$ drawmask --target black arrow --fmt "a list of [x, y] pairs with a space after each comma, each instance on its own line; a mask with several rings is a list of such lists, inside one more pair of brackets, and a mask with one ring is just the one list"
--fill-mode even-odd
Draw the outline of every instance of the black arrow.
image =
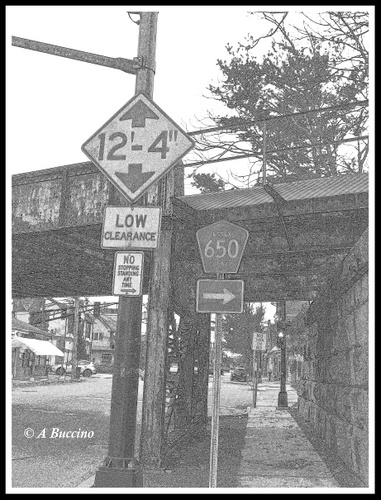
[[121, 288], [121, 292], [131, 293], [135, 293], [136, 291], [136, 289], [130, 288]]
[[140, 100], [135, 104], [122, 116], [121, 116], [119, 120], [122, 121], [130, 119], [132, 120], [132, 127], [134, 128], [141, 127], [145, 127], [145, 123], [147, 118], [151, 118], [156, 120], [160, 118], [141, 100]]
[[128, 164], [128, 169], [127, 173], [115, 172], [115, 176], [133, 193], [137, 191], [141, 186], [145, 184], [150, 177], [155, 173], [154, 171], [142, 172], [142, 164]]

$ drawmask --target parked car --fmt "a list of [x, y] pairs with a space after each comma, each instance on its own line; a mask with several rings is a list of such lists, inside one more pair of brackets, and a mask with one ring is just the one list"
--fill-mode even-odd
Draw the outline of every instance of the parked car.
[[[93, 363], [86, 360], [79, 360], [76, 367], [80, 369], [80, 375], [85, 377], [89, 377], [92, 375], [96, 374], [96, 370]], [[66, 373], [72, 373], [72, 363], [71, 361], [67, 363], [52, 365], [51, 370], [58, 375], [63, 375]]]
[[247, 381], [247, 377], [246, 370], [244, 367], [235, 367], [231, 372], [231, 374], [230, 379], [233, 381], [240, 381], [245, 382]]

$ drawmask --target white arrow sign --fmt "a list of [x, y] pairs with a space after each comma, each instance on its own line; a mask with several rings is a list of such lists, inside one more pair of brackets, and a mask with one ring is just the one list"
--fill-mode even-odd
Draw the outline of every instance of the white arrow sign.
[[243, 309], [243, 300], [244, 282], [241, 280], [217, 280], [199, 279], [197, 281], [196, 300], [196, 312], [217, 313], [225, 313], [229, 314], [234, 313], [242, 313]]
[[153, 102], [144, 93], [140, 93], [135, 96], [112, 117], [84, 143], [81, 149], [85, 154], [102, 172], [126, 198], [132, 202], [139, 199], [145, 191], [171, 169], [194, 145], [194, 141]]
[[229, 302], [235, 298], [236, 296], [232, 293], [226, 289], [223, 289], [223, 293], [203, 293], [203, 298], [206, 299], [223, 300], [223, 304], [225, 304]]

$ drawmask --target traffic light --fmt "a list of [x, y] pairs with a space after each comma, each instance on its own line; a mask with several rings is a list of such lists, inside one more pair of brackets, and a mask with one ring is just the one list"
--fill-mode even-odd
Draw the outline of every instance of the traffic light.
[[282, 320], [278, 320], [276, 326], [277, 324], [277, 331], [280, 332], [280, 331], [284, 332], [286, 327], [286, 321]]
[[278, 348], [282, 348], [281, 349], [285, 347], [285, 336], [283, 331], [278, 331], [277, 343], [276, 344]]

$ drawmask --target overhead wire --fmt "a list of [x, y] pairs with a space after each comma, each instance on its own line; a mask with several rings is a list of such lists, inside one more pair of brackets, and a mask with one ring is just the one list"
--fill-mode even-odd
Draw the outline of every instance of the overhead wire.
[[[202, 129], [194, 131], [187, 132], [187, 134], [191, 136], [204, 134], [218, 131], [223, 130], [231, 130], [238, 129], [244, 126], [249, 125], [261, 124], [261, 123], [274, 120], [304, 115], [310, 113], [323, 112], [328, 111], [332, 111], [340, 109], [344, 109], [348, 107], [354, 107], [367, 105], [369, 101], [367, 99], [362, 101], [357, 101], [349, 103], [326, 107], [321, 108], [317, 108], [310, 110], [306, 110], [294, 113], [291, 113], [254, 120], [244, 120], [239, 123], [230, 125], [224, 125]], [[262, 112], [266, 112], [266, 110], [262, 110]], [[267, 110], [272, 112], [275, 110]]]
[[[236, 124], [224, 125], [187, 132], [189, 136], [208, 134], [214, 132], [226, 130], [228, 133], [246, 126], [250, 126], [258, 124], [264, 124], [269, 121], [305, 115], [311, 113], [317, 113], [367, 105], [369, 103], [368, 99], [360, 101], [355, 101], [338, 105], [313, 109], [311, 110], [305, 110], [295, 113], [291, 113], [254, 120], [242, 121]], [[275, 153], [301, 149], [318, 147], [362, 140], [369, 138], [369, 135], [343, 139], [338, 141], [310, 144], [312, 145], [291, 146], [291, 147], [267, 151], [267, 153]], [[179, 164], [178, 167], [193, 167], [200, 166], [211, 163], [216, 163], [226, 161], [242, 159], [256, 156], [259, 152], [247, 152], [249, 153], [235, 155], [230, 157], [224, 157], [212, 158], [196, 162]]]
[[[269, 150], [266, 151], [267, 154], [271, 154], [276, 153], [301, 149], [306, 149], [325, 146], [357, 141], [362, 140], [368, 139], [370, 137], [367, 135], [344, 139], [337, 141], [328, 142], [320, 143], [315, 143], [306, 145], [296, 146], [292, 146], [285, 148]], [[178, 167], [182, 167], [184, 168], [200, 166], [210, 163], [214, 163], [226, 161], [242, 159], [252, 157], [262, 153], [259, 151], [257, 152], [252, 152], [240, 155], [233, 156], [227, 157], [222, 157], [214, 159], [202, 160], [202, 161], [185, 164], [179, 164]]]

